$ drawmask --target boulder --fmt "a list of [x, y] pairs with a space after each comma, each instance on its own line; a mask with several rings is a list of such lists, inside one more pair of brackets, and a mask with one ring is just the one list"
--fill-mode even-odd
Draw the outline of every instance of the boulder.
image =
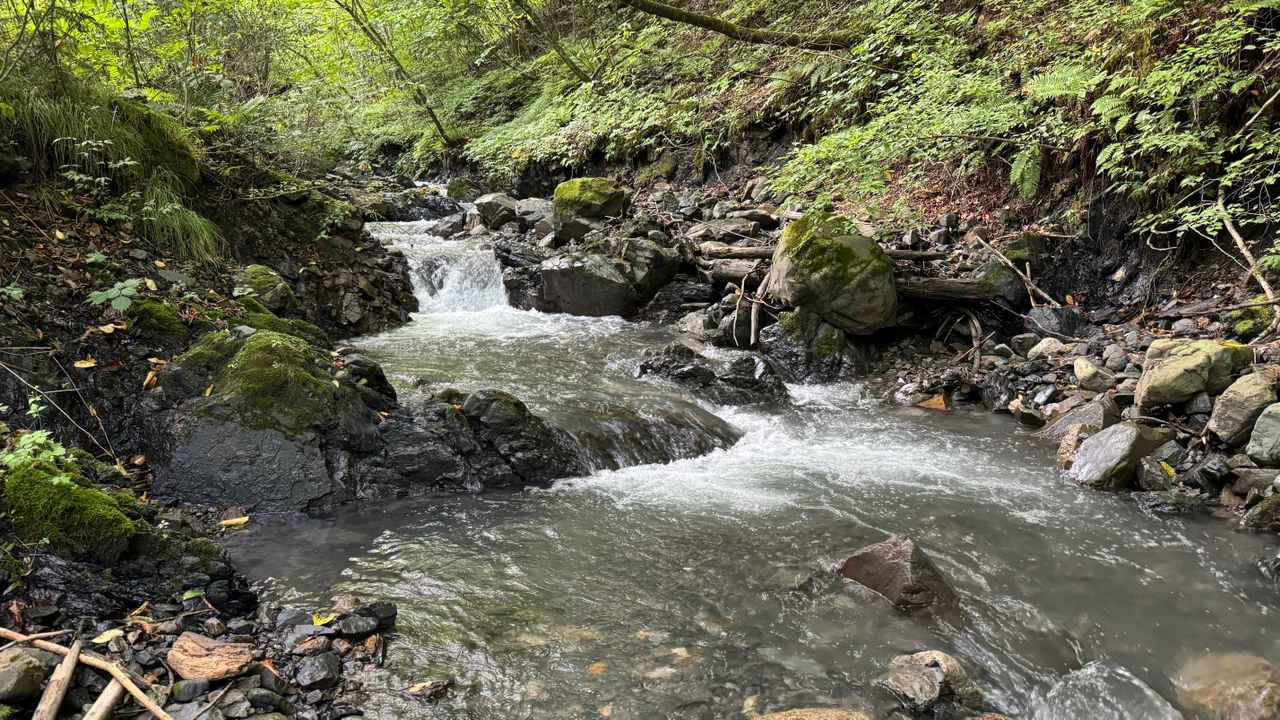
[[1129, 362], [1128, 354], [1122, 346], [1116, 343], [1112, 343], [1104, 348], [1102, 355], [1105, 367], [1114, 372], [1121, 372], [1128, 366]]
[[1147, 456], [1140, 459], [1137, 474], [1137, 483], [1141, 489], [1149, 491], [1161, 491], [1170, 489], [1174, 474], [1165, 464], [1151, 456]]
[[689, 341], [677, 341], [655, 353], [640, 364], [638, 374], [663, 377], [686, 388], [699, 397], [721, 405], [739, 405], [759, 402], [783, 400], [788, 396], [785, 384], [773, 371], [768, 363], [755, 356], [745, 355], [730, 362], [723, 371], [717, 372], [711, 361], [699, 353], [697, 344]]
[[509, 196], [501, 193], [490, 193], [477, 198], [475, 202], [476, 208], [487, 227], [496, 229], [510, 222], [515, 222], [519, 221], [517, 202]]
[[1220, 393], [1230, 385], [1232, 376], [1238, 369], [1252, 363], [1252, 348], [1227, 345], [1212, 340], [1198, 340], [1162, 339], [1152, 343], [1147, 352], [1144, 370], [1135, 393], [1135, 403], [1142, 408], [1184, 402], [1201, 392]]
[[1174, 437], [1173, 430], [1152, 428], [1129, 422], [1123, 422], [1105, 429], [1085, 439], [1074, 457], [1068, 475], [1079, 483], [1098, 490], [1126, 490], [1133, 486], [1139, 460]]
[[249, 265], [233, 277], [234, 293], [237, 297], [253, 297], [273, 313], [280, 314], [290, 312], [298, 307], [298, 300], [292, 288], [279, 273], [263, 265]]
[[35, 695], [39, 692], [47, 672], [46, 665], [25, 648], [17, 647], [0, 652], [0, 702], [7, 703], [20, 702]]
[[847, 344], [844, 331], [824, 321], [815, 313], [803, 308], [798, 308], [793, 311], [779, 313], [777, 323], [767, 326], [759, 332], [759, 350], [776, 364], [795, 381], [831, 381], [856, 374], [858, 363]]
[[1009, 308], [1022, 308], [1028, 303], [1029, 297], [1026, 286], [1018, 274], [1002, 263], [993, 260], [974, 271], [972, 277], [989, 285], [995, 299], [1000, 300]]
[[769, 282], [771, 291], [781, 300], [792, 307], [805, 307], [835, 327], [855, 335], [867, 335], [894, 323], [897, 309], [897, 298], [894, 282], [894, 265], [872, 238], [845, 233], [845, 221], [835, 216], [819, 213], [793, 222], [785, 229], [774, 253]]
[[1089, 321], [1080, 308], [1072, 306], [1056, 307], [1040, 306], [1029, 310], [1024, 326], [1027, 332], [1046, 334], [1053, 333], [1074, 338], [1090, 338], [1103, 332]]
[[1120, 411], [1114, 400], [1103, 395], [1082, 406], [1072, 409], [1038, 432], [1034, 433], [1035, 437], [1041, 438], [1052, 442], [1061, 443], [1070, 428], [1074, 425], [1090, 426], [1099, 430], [1107, 428], [1119, 422]]
[[1041, 341], [1041, 337], [1034, 333], [1022, 333], [1011, 338], [1009, 344], [1012, 350], [1018, 355], [1023, 357], [1027, 357], [1028, 353]]
[[644, 302], [651, 298], [674, 277], [681, 264], [680, 254], [676, 249], [664, 247], [651, 240], [643, 238], [615, 238], [612, 244], [610, 256], [624, 262], [625, 270], [615, 262], [615, 267], [619, 267], [620, 272], [631, 281], [635, 289], [638, 300]]
[[1260, 414], [1254, 424], [1245, 452], [1254, 462], [1264, 466], [1280, 466], [1280, 403], [1267, 406]]
[[1157, 693], [1122, 666], [1107, 661], [1094, 661], [1068, 674], [1050, 690], [1029, 715], [1037, 720], [1082, 720], [1089, 718], [1112, 720], [1183, 720], [1183, 716]]
[[1275, 669], [1268, 661], [1254, 655], [1239, 653], [1208, 653], [1183, 665], [1171, 679], [1179, 702], [1185, 707], [1212, 717], [1234, 720], [1275, 720], [1280, 717], [1280, 688]]
[[1234, 446], [1244, 445], [1251, 437], [1255, 423], [1266, 407], [1278, 401], [1275, 386], [1276, 377], [1273, 370], [1258, 369], [1251, 373], [1243, 376], [1230, 385], [1218, 399], [1207, 428], [1225, 443]]
[[1056, 357], [1065, 354], [1070, 348], [1058, 339], [1050, 337], [1046, 337], [1035, 344], [1026, 354], [1027, 360], [1039, 360], [1047, 358]]
[[1241, 521], [1241, 526], [1249, 529], [1263, 531], [1275, 531], [1280, 530], [1280, 494], [1273, 494], [1260, 502], [1247, 512]]
[[238, 676], [243, 673], [253, 661], [254, 644], [248, 643], [223, 643], [193, 632], [184, 632], [174, 643], [169, 652], [167, 661], [176, 673], [185, 679], [203, 678], [210, 680], [219, 680]]
[[862, 548], [847, 560], [838, 571], [842, 576], [882, 595], [898, 608], [908, 611], [924, 610], [953, 604], [956, 599], [955, 592], [930, 558], [906, 535], [897, 534], [885, 541]]
[[1073, 369], [1078, 381], [1078, 386], [1082, 389], [1094, 392], [1104, 392], [1114, 387], [1116, 383], [1116, 377], [1109, 369], [1100, 366], [1086, 358], [1080, 358], [1075, 361]]
[[620, 217], [625, 211], [627, 195], [625, 190], [612, 179], [604, 178], [575, 178], [558, 185], [554, 192], [554, 212], [557, 217], [579, 216], [587, 218]]
[[571, 252], [545, 260], [539, 267], [543, 286], [542, 295], [550, 311], [585, 316], [602, 316], [617, 315], [625, 317], [634, 314], [637, 308], [637, 294], [630, 278], [623, 274], [622, 270], [630, 270], [625, 263], [614, 263], [600, 254], [582, 252]]
[[305, 658], [298, 663], [295, 678], [301, 688], [306, 691], [327, 689], [333, 687], [340, 681], [342, 674], [342, 664], [339, 656], [331, 652], [326, 652], [315, 656]]
[[551, 223], [554, 213], [554, 205], [550, 200], [536, 198], [516, 200], [516, 210], [517, 220], [522, 231], [527, 231], [533, 229], [539, 229], [539, 237], [553, 230]]
[[876, 685], [891, 691], [911, 712], [919, 714], [926, 711], [939, 702], [950, 702], [975, 710], [981, 710], [985, 693], [968, 675], [956, 659], [939, 651], [925, 651], [896, 657], [889, 662], [889, 672], [876, 680]]

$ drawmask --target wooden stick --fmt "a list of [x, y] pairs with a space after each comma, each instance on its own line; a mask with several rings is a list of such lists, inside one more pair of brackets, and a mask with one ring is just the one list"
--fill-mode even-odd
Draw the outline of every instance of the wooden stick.
[[83, 720], [108, 720], [125, 692], [124, 687], [114, 678], [109, 685], [94, 703], [88, 712], [83, 716]]
[[42, 633], [26, 636], [26, 640], [20, 641], [14, 641], [6, 644], [0, 647], [0, 652], [11, 647], [35, 640], [39, 640], [71, 634], [72, 630], [62, 630], [52, 632]]
[[82, 639], [76, 639], [46, 685], [45, 690], [33, 715], [31, 720], [54, 720], [57, 715], [70, 684], [71, 679], [78, 662], [83, 643]]
[[[80, 651], [80, 661], [87, 665], [107, 672], [114, 678], [145, 708], [154, 714], [158, 720], [173, 720], [172, 716], [167, 713], [139, 688], [139, 684], [149, 688], [149, 682], [137, 677], [138, 683], [130, 677], [130, 673], [118, 663], [90, 651]], [[39, 649], [65, 655], [69, 653], [68, 648], [47, 641], [35, 640], [31, 643]], [[25, 641], [29, 638], [18, 633], [4, 628], [0, 628], [0, 637], [18, 641]]]
[[233, 686], [233, 683], [228, 682], [227, 686], [216, 696], [198, 713], [191, 720], [198, 720], [214, 707], [226, 696]]
[[1033, 297], [1037, 294], [1047, 301], [1051, 307], [1058, 308], [1062, 306], [1055, 299], [1043, 291], [1033, 283], [1029, 275], [1022, 272], [1011, 260], [989, 243], [974, 233], [973, 236], [985, 247], [995, 253], [1001, 262], [1015, 272], [1023, 282], [1029, 292]]

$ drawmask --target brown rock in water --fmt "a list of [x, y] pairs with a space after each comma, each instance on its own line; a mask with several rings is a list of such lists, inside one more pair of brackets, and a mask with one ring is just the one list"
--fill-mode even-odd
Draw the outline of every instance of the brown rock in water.
[[839, 570], [840, 574], [884, 596], [898, 608], [909, 611], [925, 609], [932, 606], [953, 604], [956, 598], [954, 591], [929, 557], [908, 536], [897, 534], [883, 542], [868, 546], [855, 553]]
[[1210, 716], [1232, 720], [1280, 720], [1280, 688], [1274, 667], [1262, 658], [1247, 654], [1208, 653], [1184, 665], [1172, 679], [1179, 702], [1189, 709], [1203, 711]]
[[806, 709], [794, 709], [760, 716], [759, 720], [871, 720], [870, 716], [864, 713], [856, 711], [830, 708], [808, 708]]
[[1088, 425], [1080, 423], [1075, 423], [1065, 429], [1056, 454], [1058, 461], [1067, 469], [1071, 468], [1072, 459], [1078, 450], [1081, 443], [1085, 438], [1100, 431], [1100, 427], [1093, 425]]
[[222, 643], [193, 632], [184, 632], [174, 643], [167, 658], [170, 666], [184, 679], [204, 678], [211, 680], [219, 680], [237, 676], [243, 673], [253, 661], [253, 644], [242, 644]]

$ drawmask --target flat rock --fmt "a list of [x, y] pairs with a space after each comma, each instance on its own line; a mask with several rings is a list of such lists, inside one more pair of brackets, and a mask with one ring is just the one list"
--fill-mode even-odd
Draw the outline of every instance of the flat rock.
[[1110, 397], [1103, 395], [1084, 405], [1074, 408], [1033, 435], [1039, 438], [1060, 443], [1067, 434], [1069, 428], [1074, 425], [1092, 426], [1104, 430], [1120, 421], [1120, 408]]
[[1105, 429], [1085, 439], [1073, 459], [1069, 475], [1080, 484], [1099, 490], [1124, 490], [1133, 486], [1139, 460], [1174, 437], [1173, 431], [1166, 429], [1157, 429], [1126, 422]]
[[42, 662], [25, 648], [12, 648], [0, 653], [0, 702], [10, 702], [21, 701], [33, 696], [39, 691], [46, 674], [46, 667]]
[[1218, 399], [1207, 428], [1224, 442], [1234, 447], [1245, 444], [1251, 437], [1255, 422], [1266, 408], [1277, 401], [1274, 369], [1255, 371], [1238, 379], [1229, 386]]
[[931, 559], [908, 536], [897, 534], [883, 542], [864, 547], [848, 559], [840, 569], [839, 574], [884, 596], [898, 608], [909, 611], [921, 610], [954, 603], [956, 594]]
[[300, 687], [304, 690], [323, 690], [333, 687], [340, 680], [342, 673], [342, 666], [340, 658], [332, 652], [328, 652], [312, 657], [306, 658], [299, 663], [297, 668], [296, 679]]
[[1184, 665], [1171, 679], [1179, 702], [1189, 708], [1204, 712], [1213, 717], [1235, 720], [1274, 720], [1280, 717], [1280, 685], [1277, 681], [1275, 669], [1268, 661], [1254, 655], [1238, 653], [1208, 653]]
[[1153, 342], [1147, 351], [1146, 362], [1135, 393], [1135, 404], [1144, 408], [1159, 405], [1185, 402], [1200, 392], [1221, 393], [1229, 386], [1234, 372], [1252, 362], [1252, 350], [1247, 347], [1237, 347], [1210, 340], [1178, 340], [1163, 339]]
[[253, 661], [253, 644], [223, 643], [190, 631], [182, 634], [174, 643], [168, 655], [168, 663], [183, 679], [203, 678], [211, 680], [219, 680], [237, 676], [243, 673]]
[[1267, 406], [1261, 413], [1255, 422], [1250, 439], [1245, 450], [1246, 454], [1259, 465], [1270, 466], [1280, 465], [1280, 403]]

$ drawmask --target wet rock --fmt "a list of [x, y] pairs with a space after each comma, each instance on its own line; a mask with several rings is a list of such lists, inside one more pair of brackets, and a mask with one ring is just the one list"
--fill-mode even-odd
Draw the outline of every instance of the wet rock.
[[1162, 515], [1183, 515], [1199, 510], [1204, 507], [1207, 496], [1195, 490], [1189, 489], [1164, 490], [1133, 493], [1133, 497], [1143, 511], [1153, 514]]
[[759, 334], [759, 351], [777, 364], [795, 381], [830, 381], [854, 375], [858, 372], [859, 360], [847, 346], [845, 332], [825, 322], [816, 313], [798, 307], [795, 311], [779, 313], [777, 323], [765, 327]]
[[1219, 397], [1213, 409], [1212, 416], [1207, 428], [1225, 443], [1234, 446], [1244, 445], [1251, 437], [1255, 422], [1266, 408], [1277, 401], [1274, 371], [1258, 369], [1234, 381]]
[[383, 601], [371, 603], [360, 607], [355, 614], [365, 617], [369, 617], [377, 620], [379, 629], [388, 629], [394, 627], [398, 614], [398, 609], [396, 605], [392, 603]]
[[1069, 411], [1043, 429], [1033, 435], [1052, 442], [1061, 442], [1072, 425], [1090, 426], [1105, 430], [1119, 421], [1120, 411], [1113, 399], [1103, 395], [1090, 402]]
[[1229, 347], [1218, 342], [1207, 340], [1162, 340], [1156, 341], [1148, 348], [1144, 370], [1135, 393], [1135, 403], [1142, 408], [1184, 402], [1201, 392], [1220, 393], [1229, 386], [1234, 372], [1252, 362], [1252, 349]]
[[914, 611], [949, 605], [955, 601], [955, 593], [931, 559], [907, 535], [892, 535], [887, 541], [864, 547], [849, 558], [839, 570], [841, 575], [882, 595], [898, 608], [909, 611]]
[[280, 314], [292, 311], [298, 307], [298, 300], [292, 288], [277, 271], [263, 265], [249, 265], [233, 277], [235, 295], [252, 297], [273, 313]]
[[1157, 461], [1165, 463], [1172, 467], [1176, 467], [1184, 462], [1188, 456], [1188, 451], [1175, 441], [1170, 441], [1156, 449], [1150, 456]]
[[784, 399], [787, 395], [785, 384], [772, 370], [769, 364], [756, 357], [748, 355], [732, 361], [724, 373], [717, 373], [710, 361], [701, 355], [691, 343], [678, 341], [664, 348], [642, 362], [637, 373], [641, 375], [654, 375], [664, 377], [686, 387], [699, 396], [721, 405], [736, 405]]
[[1075, 361], [1073, 368], [1080, 388], [1095, 392], [1105, 392], [1116, 385], [1116, 377], [1109, 369], [1099, 366], [1087, 358], [1080, 358]]
[[1250, 439], [1244, 452], [1255, 462], [1264, 466], [1280, 466], [1280, 404], [1273, 404], [1268, 406], [1262, 411], [1254, 425]]
[[1273, 494], [1260, 502], [1248, 511], [1241, 521], [1241, 525], [1245, 528], [1262, 531], [1275, 531], [1280, 530], [1280, 494]]
[[510, 222], [518, 222], [517, 203], [513, 198], [501, 193], [491, 193], [479, 197], [475, 202], [476, 208], [483, 219], [486, 226], [490, 228], [498, 228]]
[[275, 619], [275, 625], [277, 630], [283, 630], [302, 625], [308, 625], [312, 624], [312, 617], [308, 612], [293, 608], [285, 608], [278, 613]]
[[1028, 303], [1029, 297], [1026, 286], [1016, 272], [999, 261], [992, 261], [975, 270], [972, 276], [975, 280], [986, 281], [994, 292], [995, 299], [1002, 301], [1005, 306], [1011, 308], [1022, 308]]
[[760, 716], [758, 720], [872, 720], [870, 715], [859, 711], [830, 708], [806, 708], [789, 710]]
[[1067, 474], [1079, 483], [1098, 490], [1124, 490], [1133, 486], [1139, 460], [1174, 437], [1173, 431], [1166, 429], [1155, 429], [1128, 422], [1124, 422], [1105, 429], [1083, 440]]
[[184, 632], [174, 643], [169, 652], [167, 660], [170, 666], [184, 679], [205, 678], [211, 680], [218, 680], [237, 676], [243, 673], [253, 661], [253, 644], [222, 643], [192, 632]]
[[296, 680], [301, 688], [306, 691], [327, 689], [336, 685], [341, 678], [342, 672], [341, 659], [335, 653], [323, 653], [317, 656], [305, 658], [297, 665]]
[[1065, 470], [1070, 468], [1082, 442], [1090, 436], [1099, 432], [1101, 428], [1091, 425], [1076, 423], [1067, 426], [1064, 430], [1056, 454], [1057, 459], [1063, 466]]
[[1068, 346], [1056, 338], [1048, 337], [1041, 340], [1027, 352], [1026, 356], [1028, 360], [1038, 360], [1061, 356], [1067, 352]]
[[183, 680], [174, 683], [171, 696], [174, 701], [180, 703], [186, 703], [191, 702], [208, 692], [210, 685], [210, 680], [206, 678], [191, 678], [193, 679]]
[[902, 666], [894, 667], [874, 681], [875, 686], [887, 690], [911, 713], [918, 714], [928, 711], [937, 703], [942, 686], [943, 672], [939, 667], [908, 664]]
[[1235, 480], [1231, 488], [1234, 493], [1243, 497], [1248, 495], [1252, 490], [1260, 494], [1273, 487], [1279, 473], [1276, 469], [1244, 467], [1234, 469]]
[[1082, 720], [1089, 718], [1113, 720], [1183, 720], [1183, 716], [1156, 692], [1123, 667], [1110, 662], [1094, 661], [1067, 675], [1038, 702], [1030, 715], [1038, 720]]
[[1032, 309], [1027, 313], [1028, 319], [1025, 323], [1026, 332], [1053, 333], [1075, 338], [1091, 338], [1101, 333], [1101, 329], [1089, 322], [1080, 308], [1071, 306], [1059, 307], [1040, 306]]
[[1140, 459], [1137, 471], [1137, 483], [1140, 488], [1149, 491], [1159, 491], [1171, 489], [1174, 473], [1158, 460], [1151, 456]]
[[1208, 653], [1184, 665], [1171, 679], [1179, 702], [1184, 706], [1213, 716], [1235, 720], [1273, 720], [1280, 716], [1280, 687], [1274, 667], [1262, 658], [1247, 654]]
[[968, 675], [956, 659], [939, 651], [925, 651], [919, 653], [894, 657], [889, 664], [890, 671], [876, 681], [877, 685], [888, 690], [901, 700], [909, 711], [916, 713], [925, 712], [940, 702], [950, 702], [975, 710], [982, 709], [984, 692]]
[[593, 316], [619, 315], [625, 317], [633, 315], [637, 308], [637, 294], [630, 278], [624, 276], [617, 267], [604, 256], [583, 252], [572, 252], [551, 258], [541, 264], [542, 296], [552, 311], [576, 315]]
[[1009, 344], [1013, 350], [1018, 356], [1027, 357], [1029, 353], [1041, 340], [1041, 336], [1034, 333], [1022, 333], [1011, 338]]
[[824, 213], [794, 221], [784, 230], [774, 255], [769, 289], [782, 301], [793, 307], [804, 307], [839, 329], [855, 335], [866, 335], [892, 324], [896, 316], [897, 296], [893, 278], [894, 266], [877, 243], [870, 238], [854, 235], [844, 235], [835, 218]]
[[328, 637], [316, 635], [317, 636], [304, 637], [294, 634], [285, 637], [284, 644], [288, 649], [292, 645], [289, 651], [292, 655], [310, 657], [329, 651], [332, 646], [332, 642]]
[[9, 703], [22, 701], [38, 693], [46, 675], [46, 666], [26, 648], [11, 648], [0, 653], [0, 702]]
[[338, 637], [361, 639], [374, 633], [378, 628], [378, 622], [375, 618], [356, 616], [341, 619], [332, 625]]
[[549, 200], [537, 198], [530, 198], [516, 201], [516, 212], [521, 231], [536, 230], [538, 235], [542, 236], [553, 231], [552, 220], [554, 213], [554, 204]]
[[[680, 254], [674, 249], [663, 247], [651, 240], [643, 238], [624, 238], [615, 240], [611, 245], [610, 256], [615, 259], [614, 266], [632, 282], [638, 302], [646, 302], [674, 277], [681, 264]], [[624, 267], [620, 267], [616, 260], [621, 260]]]
[[1211, 496], [1217, 496], [1232, 474], [1232, 469], [1223, 455], [1208, 455], [1203, 458], [1189, 471], [1177, 477], [1176, 481], [1191, 487], [1199, 489]]
[[1016, 398], [1008, 404], [1008, 410], [1019, 423], [1037, 428], [1042, 427], [1045, 423], [1045, 418], [1043, 414], [1039, 409], [1027, 407], [1021, 398]]

